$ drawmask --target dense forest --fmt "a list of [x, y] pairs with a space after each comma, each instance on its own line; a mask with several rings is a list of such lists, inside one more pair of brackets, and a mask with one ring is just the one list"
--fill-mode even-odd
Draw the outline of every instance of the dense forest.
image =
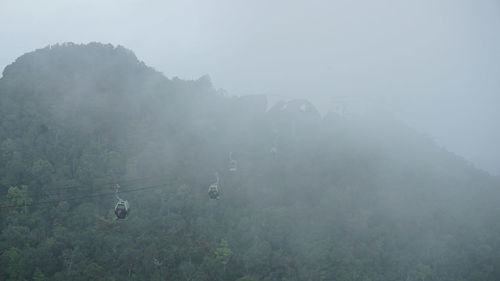
[[[0, 280], [239, 280], [361, 280], [365, 281], [412, 280], [500, 280], [500, 180], [482, 171], [382, 112], [372, 111], [360, 116], [329, 114], [321, 116], [312, 104], [305, 100], [284, 101], [269, 105], [264, 95], [234, 97], [214, 88], [208, 76], [192, 81], [166, 77], [138, 60], [131, 50], [98, 43], [54, 45], [23, 55], [5, 69], [0, 80]], [[126, 220], [115, 220], [116, 190], [130, 205], [130, 214]], [[217, 180], [219, 176], [220, 198], [212, 201], [207, 194], [208, 186]]]

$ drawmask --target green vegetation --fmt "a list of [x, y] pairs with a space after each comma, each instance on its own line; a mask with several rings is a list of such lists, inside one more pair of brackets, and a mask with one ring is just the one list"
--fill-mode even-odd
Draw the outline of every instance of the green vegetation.
[[[138, 61], [133, 53], [121, 47], [93, 43], [86, 45], [67, 44], [49, 47], [23, 55], [5, 69], [0, 80], [0, 254], [0, 280], [336, 280], [500, 280], [499, 180], [476, 169], [459, 157], [446, 151], [385, 115], [372, 113], [364, 117], [342, 117], [331, 113], [323, 119], [308, 102], [300, 101], [277, 104], [268, 110], [265, 96], [229, 97], [213, 88], [207, 76], [195, 81], [169, 79]], [[115, 220], [115, 183], [120, 184], [120, 196], [129, 201], [131, 210], [127, 220]], [[208, 186], [215, 181], [214, 172], [219, 172], [220, 200], [209, 200], [207, 193]], [[230, 152], [239, 165], [236, 171], [228, 171]]]

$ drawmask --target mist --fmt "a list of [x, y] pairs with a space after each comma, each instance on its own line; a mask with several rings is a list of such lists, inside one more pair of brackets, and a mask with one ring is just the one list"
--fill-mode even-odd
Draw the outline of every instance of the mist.
[[500, 4], [495, 0], [469, 1], [277, 1], [147, 1], [52, 1], [48, 4], [40, 2], [3, 0], [0, 11], [0, 37], [3, 43], [0, 59], [0, 68], [6, 66], [21, 53], [59, 42], [86, 42], [99, 41], [122, 45], [133, 50], [143, 60], [169, 77], [193, 79], [209, 74], [216, 87], [225, 89], [230, 95], [266, 94], [289, 98], [306, 98], [315, 103], [323, 114], [339, 105], [339, 97], [350, 97], [388, 109], [416, 129], [430, 136], [450, 150], [469, 159], [477, 166], [494, 174], [500, 174], [500, 152], [497, 148], [500, 138], [497, 122], [499, 118], [497, 108], [500, 104], [500, 55], [497, 51], [500, 47]]
[[53, 1], [45, 4], [11, 0], [0, 2], [0, 68], [4, 69], [0, 78], [0, 280], [234, 280], [238, 281], [281, 280], [499, 280], [500, 234], [498, 199], [500, 195], [500, 132], [498, 128], [500, 97], [500, 37], [500, 4], [496, 1], [414, 1], [334, 1], [251, 1], [181, 1]]

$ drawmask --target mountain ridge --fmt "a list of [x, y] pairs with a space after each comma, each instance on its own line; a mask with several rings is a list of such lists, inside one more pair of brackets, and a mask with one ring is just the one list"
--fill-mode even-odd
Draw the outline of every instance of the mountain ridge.
[[[231, 97], [214, 88], [207, 76], [193, 81], [170, 79], [139, 61], [132, 52], [122, 47], [93, 43], [85, 45], [67, 44], [44, 48], [23, 56], [7, 67], [0, 84], [0, 206], [15, 206], [0, 214], [0, 279], [75, 280], [116, 280], [126, 278], [138, 280], [421, 280], [499, 280], [500, 245], [497, 201], [499, 181], [474, 167], [464, 159], [440, 147], [387, 115], [375, 113], [349, 118], [331, 114], [322, 118], [311, 103], [301, 99], [279, 103], [269, 108], [264, 96]], [[123, 195], [132, 205], [129, 221], [113, 221], [114, 187], [103, 183], [119, 183], [125, 191], [158, 184], [157, 189]], [[216, 181], [215, 172], [220, 176], [221, 200], [209, 201], [207, 194], [208, 185]], [[229, 171], [230, 160], [237, 160], [237, 171]]]

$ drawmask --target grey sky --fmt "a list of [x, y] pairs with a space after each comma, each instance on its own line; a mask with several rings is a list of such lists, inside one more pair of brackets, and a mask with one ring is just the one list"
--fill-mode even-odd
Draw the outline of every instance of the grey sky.
[[25, 52], [59, 42], [85, 43], [95, 41], [122, 45], [133, 50], [139, 58], [167, 75], [190, 79], [209, 73], [216, 87], [225, 89], [231, 94], [272, 94], [287, 97], [307, 97], [325, 111], [337, 96], [353, 96], [373, 100], [390, 108], [418, 130], [431, 136], [440, 144], [472, 161], [478, 166], [500, 175], [500, 44], [500, 2], [496, 0], [467, 1], [463, 0], [297, 1], [253, 1], [219, 0], [214, 1], [64, 0], [45, 1], [23, 0], [0, 0], [0, 69]]

